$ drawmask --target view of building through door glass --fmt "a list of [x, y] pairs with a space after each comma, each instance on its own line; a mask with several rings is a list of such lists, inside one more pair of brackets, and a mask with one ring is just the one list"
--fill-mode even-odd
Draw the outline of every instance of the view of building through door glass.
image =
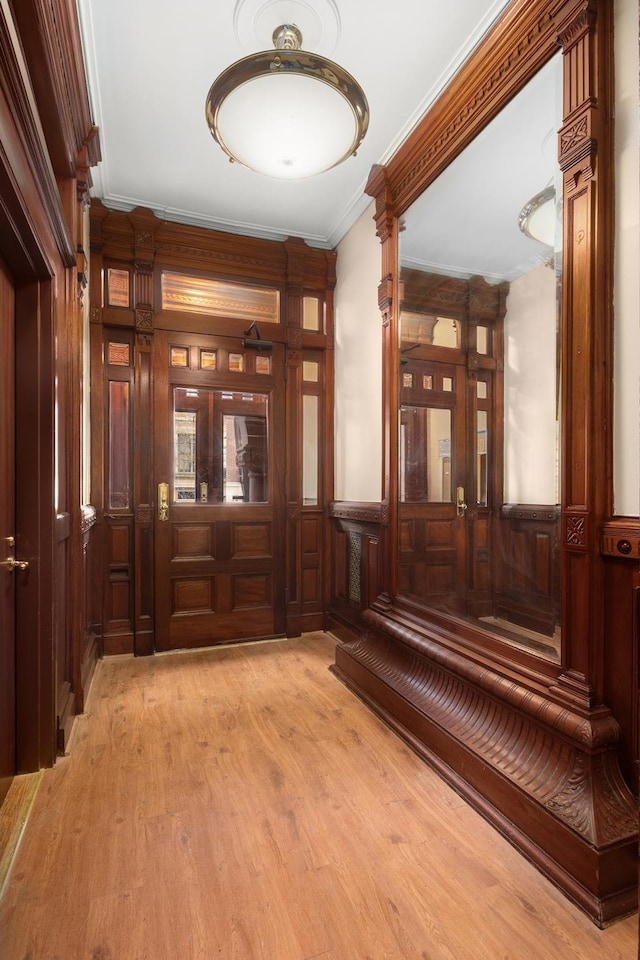
[[268, 399], [266, 395], [252, 392], [236, 392], [218, 389], [174, 387], [173, 420], [173, 503], [264, 503], [269, 501], [268, 476]]
[[560, 658], [559, 490], [559, 344], [561, 265], [561, 178], [556, 158], [562, 73], [559, 55], [550, 61], [405, 212], [401, 222], [400, 243], [401, 280], [399, 402], [399, 594], [414, 603], [452, 613], [527, 651], [556, 661]]

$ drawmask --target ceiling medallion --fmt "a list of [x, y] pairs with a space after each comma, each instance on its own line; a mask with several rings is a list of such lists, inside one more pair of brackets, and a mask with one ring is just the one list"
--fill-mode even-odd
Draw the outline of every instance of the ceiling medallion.
[[294, 24], [282, 24], [273, 33], [274, 49], [259, 52], [238, 61], [223, 71], [210, 88], [206, 101], [206, 118], [212, 135], [229, 158], [259, 173], [279, 179], [302, 179], [317, 175], [336, 166], [355, 153], [368, 128], [369, 110], [365, 95], [358, 83], [346, 70], [325, 57], [302, 50], [302, 33]]

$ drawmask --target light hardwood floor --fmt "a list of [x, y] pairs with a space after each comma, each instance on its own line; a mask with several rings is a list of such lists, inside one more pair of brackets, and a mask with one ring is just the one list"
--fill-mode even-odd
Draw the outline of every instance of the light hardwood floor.
[[45, 772], [0, 905], [0, 957], [9, 960], [441, 960], [636, 960], [637, 918], [627, 918], [600, 932], [327, 671], [334, 644], [320, 633], [298, 639], [138, 659], [120, 658], [103, 661], [97, 670], [86, 715], [78, 720], [68, 756]]

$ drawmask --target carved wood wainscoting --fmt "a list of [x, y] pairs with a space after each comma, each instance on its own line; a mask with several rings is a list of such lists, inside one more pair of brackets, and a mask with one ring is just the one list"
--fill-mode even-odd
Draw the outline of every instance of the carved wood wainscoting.
[[78, 710], [83, 711], [87, 691], [95, 670], [96, 662], [101, 655], [99, 644], [101, 629], [98, 613], [95, 608], [95, 601], [100, 592], [96, 588], [96, 577], [99, 573], [96, 531], [96, 509], [89, 505], [84, 505], [82, 509], [82, 526], [84, 589], [82, 616], [82, 627], [80, 663], [80, 678], [78, 702]]
[[70, 589], [69, 566], [71, 519], [70, 514], [63, 513], [57, 515], [55, 527], [54, 566], [55, 605], [54, 632], [54, 644], [57, 723], [57, 748], [59, 753], [64, 753], [73, 720], [77, 711], [71, 661], [71, 652], [67, 639], [70, 634], [69, 612], [65, 599]]
[[610, 704], [621, 729], [620, 760], [626, 779], [637, 793], [640, 780], [640, 519], [631, 517], [617, 517], [602, 526], [601, 551], [604, 563], [605, 626], [605, 701]]
[[340, 639], [352, 639], [364, 626], [363, 613], [380, 593], [381, 585], [381, 560], [384, 540], [383, 505], [378, 503], [340, 501], [331, 503], [330, 514], [332, 524], [331, 539], [333, 570], [330, 604], [327, 617], [329, 629]]
[[496, 615], [552, 638], [555, 623], [560, 623], [560, 583], [557, 575], [559, 552], [560, 508], [554, 505], [504, 504], [501, 509], [499, 522], [499, 571], [497, 581], [499, 586], [496, 601]]

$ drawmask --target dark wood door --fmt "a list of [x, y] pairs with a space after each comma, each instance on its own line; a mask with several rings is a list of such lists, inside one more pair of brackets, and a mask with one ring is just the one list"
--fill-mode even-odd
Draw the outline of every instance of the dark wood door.
[[14, 374], [15, 368], [14, 331], [15, 304], [13, 283], [4, 263], [0, 260], [0, 547], [2, 563], [0, 567], [0, 802], [4, 799], [16, 770], [15, 653], [15, 573], [10, 562], [15, 553], [15, 435]]
[[467, 578], [466, 573], [467, 478], [466, 445], [466, 379], [464, 367], [459, 364], [413, 359], [401, 366], [399, 550], [399, 593], [433, 607], [463, 613], [466, 607]]
[[238, 339], [157, 331], [154, 348], [154, 426], [157, 500], [155, 530], [156, 649], [163, 650], [285, 635], [284, 550], [285, 508], [285, 387], [284, 346], [275, 343], [269, 352], [244, 347]]

